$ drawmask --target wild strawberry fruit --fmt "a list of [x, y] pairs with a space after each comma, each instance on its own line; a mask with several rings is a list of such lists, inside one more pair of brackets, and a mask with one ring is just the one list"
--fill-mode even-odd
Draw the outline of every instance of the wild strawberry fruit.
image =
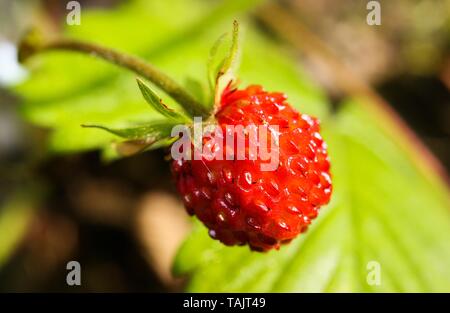
[[[278, 126], [278, 167], [272, 171], [261, 171], [261, 165], [264, 161], [260, 158], [250, 158], [247, 153], [244, 160], [212, 159], [205, 155], [200, 158], [189, 160], [178, 159], [173, 161], [172, 170], [188, 213], [195, 215], [208, 227], [210, 236], [227, 245], [249, 245], [252, 250], [265, 251], [274, 248], [278, 249], [280, 245], [288, 242], [306, 230], [312, 219], [316, 217], [321, 206], [329, 202], [332, 188], [330, 176], [330, 165], [325, 144], [319, 133], [319, 123], [315, 118], [297, 112], [287, 103], [285, 94], [265, 92], [260, 86], [250, 86], [243, 90], [226, 88], [222, 95], [220, 105], [214, 117], [218, 126], [226, 133], [226, 125], [266, 125], [269, 129], [274, 126]], [[204, 141], [211, 142], [215, 137], [210, 135]], [[222, 149], [237, 149], [236, 145]]]
[[[217, 59], [221, 38], [213, 46], [208, 63], [209, 90], [207, 99], [200, 101], [176, 82], [153, 66], [140, 59], [94, 44], [70, 40], [43, 41], [33, 34], [26, 36], [20, 46], [19, 56], [22, 61], [38, 53], [51, 50], [68, 50], [92, 54], [105, 60], [127, 68], [143, 76], [165, 92], [181, 105], [183, 111], [168, 108], [152, 88], [139, 78], [138, 84], [144, 98], [155, 111], [159, 112], [163, 119], [123, 128], [112, 128], [103, 125], [91, 124], [82, 126], [100, 129], [121, 137], [124, 141], [115, 143], [118, 156], [125, 156], [156, 148], [172, 146], [172, 152], [178, 141], [174, 143], [172, 135], [175, 127], [184, 126], [196, 128], [195, 118], [206, 117], [208, 126], [214, 126], [222, 132], [202, 133], [200, 137], [201, 144], [209, 148], [198, 153], [198, 139], [188, 143], [189, 148], [180, 153], [189, 155], [194, 150], [194, 158], [178, 158], [173, 156], [172, 171], [188, 212], [198, 217], [209, 229], [209, 235], [227, 245], [249, 245], [252, 250], [266, 251], [288, 242], [304, 231], [317, 215], [320, 207], [329, 202], [332, 189], [326, 145], [319, 134], [319, 123], [315, 118], [299, 113], [288, 104], [286, 96], [281, 93], [264, 91], [261, 86], [250, 86], [242, 90], [236, 88], [235, 70], [238, 63], [239, 49], [239, 24], [234, 21], [231, 45], [227, 57]], [[249, 131], [253, 126], [268, 130], [270, 136], [263, 136], [258, 132], [255, 151], [255, 136]], [[228, 126], [241, 126], [245, 130], [241, 133], [234, 131], [231, 135], [233, 139], [231, 143], [226, 138], [230, 136]], [[277, 155], [274, 167], [267, 168], [267, 155], [260, 150], [268, 152], [269, 156]]]

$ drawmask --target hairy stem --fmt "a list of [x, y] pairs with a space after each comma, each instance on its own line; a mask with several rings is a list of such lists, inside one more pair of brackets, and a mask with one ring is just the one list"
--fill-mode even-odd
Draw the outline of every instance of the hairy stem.
[[347, 94], [366, 101], [360, 101], [366, 110], [384, 122], [380, 126], [392, 136], [427, 179], [446, 189], [449, 183], [449, 179], [443, 166], [402, 119], [380, 95], [354, 73], [351, 69], [344, 65], [325, 43], [298, 20], [293, 17], [291, 13], [276, 3], [271, 3], [256, 12], [258, 18], [267, 26], [295, 48], [309, 56], [319, 57], [332, 71], [329, 72], [333, 75], [335, 85]]
[[209, 115], [209, 111], [180, 85], [168, 76], [151, 64], [137, 57], [120, 52], [113, 49], [90, 43], [75, 40], [65, 39], [59, 39], [46, 42], [39, 41], [34, 34], [26, 37], [19, 46], [19, 61], [22, 62], [34, 55], [38, 53], [55, 50], [78, 52], [94, 56], [119, 66], [126, 68], [147, 79], [164, 91], [181, 105], [191, 116], [201, 116], [205, 117]]

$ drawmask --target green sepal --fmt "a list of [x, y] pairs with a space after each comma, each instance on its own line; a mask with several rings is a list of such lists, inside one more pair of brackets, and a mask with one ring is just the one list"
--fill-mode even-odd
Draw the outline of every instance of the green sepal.
[[173, 127], [179, 123], [170, 122], [170, 121], [165, 120], [163, 121], [156, 121], [150, 124], [136, 126], [125, 128], [110, 128], [106, 126], [100, 125], [82, 125], [82, 127], [91, 128], [96, 128], [101, 129], [120, 137], [129, 140], [142, 140], [148, 143], [155, 142], [164, 138], [169, 138]]
[[187, 116], [181, 113], [177, 112], [170, 108], [165, 105], [160, 97], [140, 78], [136, 78], [139, 88], [144, 98], [147, 102], [149, 104], [158, 112], [164, 116], [170, 119], [180, 121], [188, 122], [191, 120]]
[[218, 53], [220, 48], [223, 44], [228, 33], [224, 33], [219, 37], [211, 48], [210, 51], [207, 64], [207, 75], [210, 91], [211, 100], [213, 100], [215, 92], [215, 88], [218, 76], [222, 67], [224, 63], [224, 58], [217, 60]]
[[214, 102], [215, 106], [219, 105], [221, 96], [224, 89], [231, 83], [236, 82], [236, 72], [239, 66], [240, 52], [239, 37], [239, 23], [236, 21], [233, 22], [233, 29], [231, 37], [231, 44], [224, 57], [220, 58], [219, 55], [219, 51], [228, 34], [221, 35], [211, 49], [208, 61], [208, 79], [210, 87], [211, 101], [209, 102]]

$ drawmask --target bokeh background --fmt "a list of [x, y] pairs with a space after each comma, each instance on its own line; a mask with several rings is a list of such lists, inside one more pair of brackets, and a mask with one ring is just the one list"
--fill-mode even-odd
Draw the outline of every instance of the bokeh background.
[[[292, 291], [450, 291], [449, 200], [447, 172], [450, 166], [450, 0], [413, 0], [381, 1], [382, 26], [368, 26], [366, 1], [301, 0], [269, 1], [171, 0], [165, 1], [81, 0], [81, 25], [66, 25], [67, 0], [0, 0], [0, 291]], [[204, 229], [187, 217], [172, 184], [166, 150], [156, 150], [125, 158], [114, 159], [110, 142], [118, 139], [94, 130], [80, 129], [79, 124], [90, 122], [118, 125], [131, 121], [151, 120], [155, 115], [145, 104], [136, 87], [133, 74], [92, 58], [68, 53], [51, 53], [33, 58], [24, 66], [17, 62], [17, 44], [28, 29], [36, 26], [48, 37], [66, 36], [99, 43], [146, 58], [192, 89], [202, 86], [194, 82], [203, 79], [209, 48], [220, 34], [229, 29], [233, 19], [238, 19], [244, 26], [241, 84], [262, 83], [267, 88], [286, 92], [298, 110], [320, 116], [330, 147], [336, 186], [333, 203], [326, 208], [312, 230], [289, 246], [265, 255], [251, 253], [245, 248], [226, 248], [208, 238]], [[379, 261], [383, 270], [382, 286], [368, 286], [365, 281], [366, 263], [371, 260]], [[72, 259], [81, 263], [82, 286], [72, 287], [66, 285], [66, 265]]]

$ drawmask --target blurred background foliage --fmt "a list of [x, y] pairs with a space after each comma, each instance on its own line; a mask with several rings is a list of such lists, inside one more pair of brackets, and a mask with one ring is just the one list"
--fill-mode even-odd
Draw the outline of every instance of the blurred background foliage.
[[[134, 1], [102, 0], [82, 1], [81, 25], [66, 26], [66, 1], [0, 1], [0, 7], [0, 176], [0, 291], [292, 291], [450, 292], [450, 205], [447, 176], [449, 164], [450, 86], [450, 1], [382, 1], [382, 26], [367, 26], [365, 1], [343, 3], [329, 0], [283, 1], [235, 0], [202, 0]], [[79, 124], [103, 124], [114, 127], [149, 121], [159, 116], [146, 105], [137, 87], [133, 74], [93, 58], [73, 53], [53, 52], [30, 59], [25, 69], [14, 63], [14, 45], [31, 25], [38, 26], [47, 35], [83, 39], [141, 56], [159, 67], [197, 94], [206, 83], [206, 63], [209, 50], [220, 34], [229, 30], [233, 19], [238, 19], [244, 27], [242, 46], [243, 54], [239, 74], [242, 86], [257, 83], [269, 90], [284, 91], [297, 110], [317, 116], [322, 120], [324, 135], [329, 145], [335, 187], [332, 201], [321, 213], [308, 232], [280, 250], [265, 254], [253, 253], [246, 248], [226, 247], [210, 239], [203, 225], [187, 218], [172, 186], [166, 151], [159, 150], [108, 162], [116, 137], [94, 129], [82, 129]], [[65, 285], [66, 262], [77, 259], [82, 265], [82, 287], [69, 287]], [[370, 260], [381, 264], [381, 286], [370, 286], [366, 280]], [[439, 162], [388, 106], [394, 107], [440, 160]], [[176, 105], [167, 96], [165, 103]]]

